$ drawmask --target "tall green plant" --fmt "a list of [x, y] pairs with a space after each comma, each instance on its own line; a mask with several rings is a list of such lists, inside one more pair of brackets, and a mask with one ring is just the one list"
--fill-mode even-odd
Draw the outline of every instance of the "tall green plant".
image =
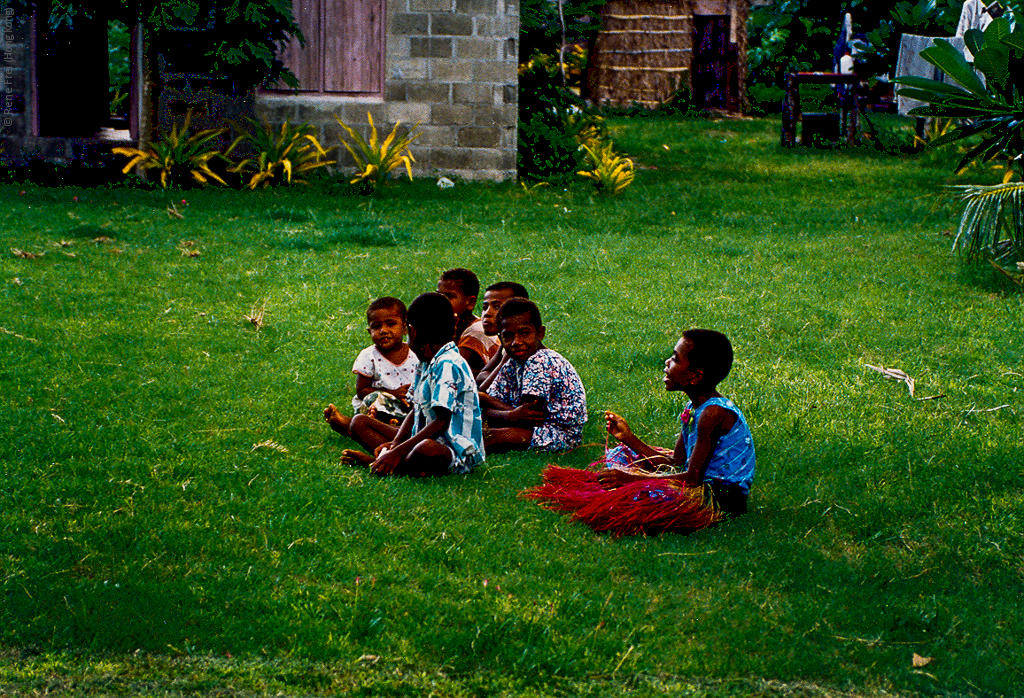
[[519, 175], [527, 179], [563, 183], [569, 181], [583, 163], [584, 153], [579, 146], [584, 143], [594, 145], [604, 139], [607, 129], [602, 118], [589, 114], [583, 107], [583, 102], [576, 94], [562, 86], [557, 60], [551, 56], [538, 54], [519, 68], [519, 106], [517, 167]]
[[1024, 182], [1016, 182], [989, 186], [967, 185], [956, 187], [962, 191], [962, 198], [966, 203], [954, 245], [962, 249], [971, 257], [990, 257], [998, 261], [1011, 263], [1024, 259]]

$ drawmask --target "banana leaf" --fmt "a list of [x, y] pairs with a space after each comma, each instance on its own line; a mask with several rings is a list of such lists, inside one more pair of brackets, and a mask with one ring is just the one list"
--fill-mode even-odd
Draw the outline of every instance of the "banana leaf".
[[893, 82], [903, 85], [927, 90], [938, 93], [958, 96], [963, 95], [965, 98], [976, 99], [974, 95], [957, 86], [940, 81], [916, 76], [902, 76], [893, 80]]
[[1024, 28], [1020, 27], [1010, 35], [1001, 39], [1001, 42], [1005, 45], [1018, 51], [1024, 51]]

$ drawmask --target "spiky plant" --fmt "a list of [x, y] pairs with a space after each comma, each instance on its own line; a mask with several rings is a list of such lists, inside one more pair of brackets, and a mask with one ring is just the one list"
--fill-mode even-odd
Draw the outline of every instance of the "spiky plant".
[[1024, 261], [1024, 182], [1010, 182], [990, 186], [978, 185], [963, 185], [954, 187], [962, 192], [961, 198], [966, 203], [953, 247], [963, 249], [970, 258], [987, 257], [1004, 264]]
[[225, 181], [208, 167], [211, 161], [218, 158], [227, 160], [221, 148], [210, 146], [212, 142], [227, 131], [226, 127], [215, 128], [202, 130], [189, 135], [193, 111], [189, 110], [181, 124], [175, 124], [170, 131], [157, 140], [151, 142], [146, 150], [128, 147], [114, 147], [112, 153], [131, 158], [121, 171], [125, 174], [137, 166], [145, 170], [155, 169], [159, 171], [159, 179], [163, 189], [174, 183], [174, 172], [186, 170], [195, 182], [205, 185], [212, 179], [224, 185]]
[[591, 180], [600, 195], [614, 196], [620, 194], [634, 179], [634, 168], [633, 161], [627, 157], [614, 152], [612, 141], [608, 141], [593, 148], [585, 144], [580, 147], [586, 152], [590, 169], [579, 171], [579, 175]]
[[305, 184], [305, 180], [300, 176], [311, 171], [335, 163], [327, 159], [329, 151], [324, 149], [314, 135], [315, 127], [308, 124], [293, 126], [286, 120], [279, 128], [266, 122], [261, 123], [253, 119], [247, 119], [253, 128], [242, 133], [232, 145], [231, 150], [244, 141], [251, 144], [254, 154], [231, 167], [229, 171], [249, 174], [248, 188], [254, 189], [258, 186], [268, 187], [276, 182], [284, 182], [290, 184], [294, 181]]
[[381, 143], [371, 114], [367, 112], [370, 129], [370, 137], [368, 141], [337, 117], [334, 118], [355, 143], [355, 147], [344, 140], [342, 142], [355, 161], [359, 171], [350, 182], [354, 184], [364, 182], [374, 191], [379, 184], [387, 178], [392, 170], [404, 165], [411, 182], [412, 178], [411, 164], [416, 161], [408, 147], [419, 134], [415, 133], [420, 123], [418, 121], [407, 134], [399, 136], [398, 131], [401, 122], [397, 122], [388, 136]]

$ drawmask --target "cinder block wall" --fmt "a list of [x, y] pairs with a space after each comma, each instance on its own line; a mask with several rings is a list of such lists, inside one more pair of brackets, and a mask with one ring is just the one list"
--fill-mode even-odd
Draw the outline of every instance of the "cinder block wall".
[[[415, 158], [414, 175], [459, 177], [470, 180], [503, 180], [516, 178], [519, 0], [390, 0], [387, 4], [385, 89], [382, 96], [364, 98], [261, 94], [256, 99], [257, 114], [272, 123], [310, 123], [318, 126], [324, 147], [339, 145], [342, 133], [333, 116], [368, 135], [367, 112], [371, 113], [379, 132], [388, 133], [399, 120], [406, 129], [419, 122], [419, 135], [411, 149]], [[338, 153], [341, 169], [351, 167], [351, 158], [342, 146]]]

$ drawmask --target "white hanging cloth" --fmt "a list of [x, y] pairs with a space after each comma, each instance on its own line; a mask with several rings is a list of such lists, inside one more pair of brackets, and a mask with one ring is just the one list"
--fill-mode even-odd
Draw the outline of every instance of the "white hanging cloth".
[[[977, 29], [984, 31], [993, 20], [986, 10], [985, 4], [980, 0], [965, 0], [955, 36], [963, 37], [969, 29]], [[973, 56], [969, 50], [964, 48], [964, 56], [969, 62], [973, 62]]]
[[[936, 37], [931, 37], [906, 34], [902, 35], [895, 73], [896, 77], [909, 76], [916, 76], [945, 82], [954, 85], [958, 84], [944, 72], [919, 56], [921, 51], [934, 45]], [[897, 94], [897, 103], [899, 115], [907, 115], [910, 110], [925, 103]], [[945, 38], [953, 47], [962, 52], [966, 51], [963, 37], [949, 37]]]

